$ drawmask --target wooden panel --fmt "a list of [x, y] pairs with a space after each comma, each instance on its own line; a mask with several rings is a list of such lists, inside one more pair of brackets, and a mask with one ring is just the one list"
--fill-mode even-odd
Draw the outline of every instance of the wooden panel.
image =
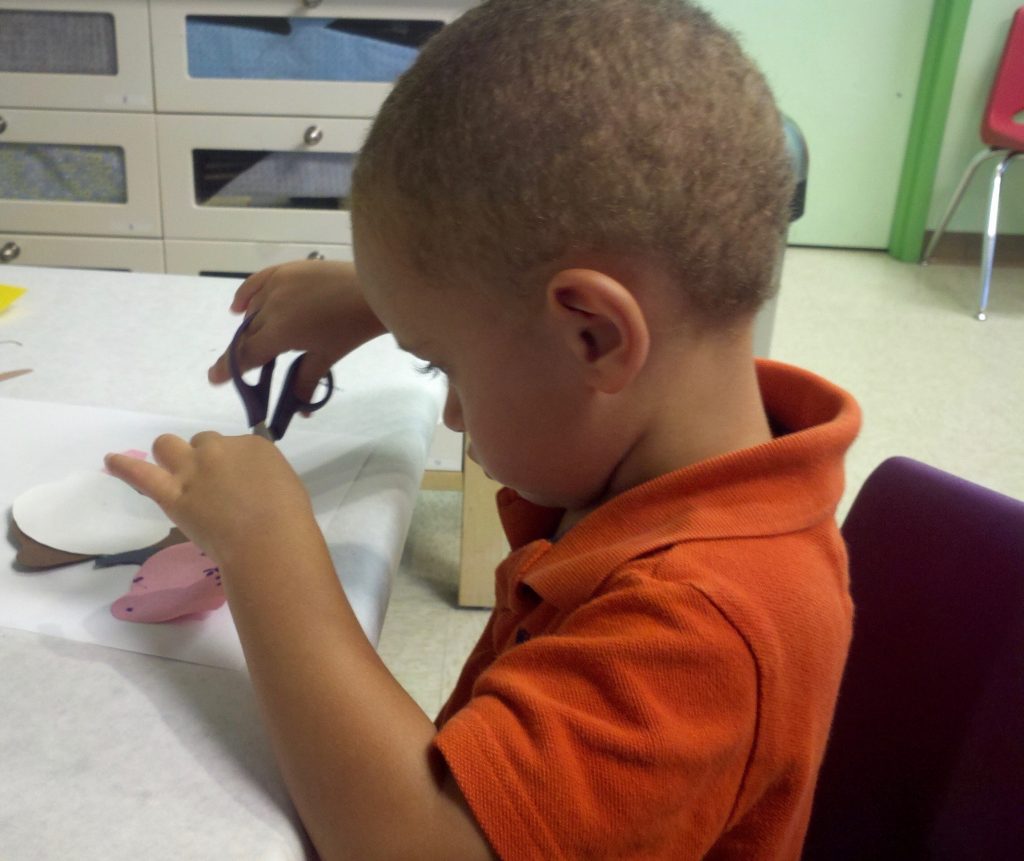
[[463, 470], [463, 509], [460, 565], [459, 602], [461, 606], [489, 607], [494, 605], [496, 568], [510, 551], [498, 516], [495, 496], [501, 485], [489, 478], [477, 464], [465, 456]]
[[421, 484], [421, 489], [428, 491], [452, 491], [463, 492], [463, 476], [461, 471], [443, 470], [425, 470]]

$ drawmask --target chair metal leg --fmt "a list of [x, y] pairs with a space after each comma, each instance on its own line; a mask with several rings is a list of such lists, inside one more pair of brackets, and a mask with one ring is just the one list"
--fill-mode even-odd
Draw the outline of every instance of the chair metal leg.
[[981, 269], [981, 292], [977, 320], [985, 321], [990, 288], [996, 238], [1002, 178], [1011, 162], [1024, 153], [1007, 151], [993, 172], [991, 184], [985, 234], [983, 242]]
[[971, 161], [961, 178], [940, 222], [929, 242], [920, 261], [923, 266], [927, 263], [945, 230], [952, 216], [960, 202], [971, 180], [981, 164], [990, 158], [997, 156], [1004, 156], [1010, 151], [1006, 150], [987, 148], [978, 153]]

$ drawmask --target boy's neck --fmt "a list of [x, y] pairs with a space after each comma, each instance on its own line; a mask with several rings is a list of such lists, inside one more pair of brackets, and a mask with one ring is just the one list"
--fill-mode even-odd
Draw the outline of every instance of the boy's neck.
[[582, 509], [566, 511], [554, 537], [560, 537], [593, 510], [623, 492], [660, 476], [715, 457], [768, 442], [773, 436], [760, 393], [755, 364], [744, 338], [740, 343], [708, 342], [681, 355], [655, 360], [643, 390], [637, 392], [634, 410], [643, 417], [637, 424], [632, 444], [611, 471], [605, 490], [593, 503]]

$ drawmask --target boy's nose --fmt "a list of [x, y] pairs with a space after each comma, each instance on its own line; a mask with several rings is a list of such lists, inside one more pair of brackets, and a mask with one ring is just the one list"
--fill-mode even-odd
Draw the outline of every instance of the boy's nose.
[[443, 413], [443, 420], [445, 425], [450, 429], [457, 432], [462, 432], [465, 430], [464, 426], [461, 402], [457, 394], [450, 385]]

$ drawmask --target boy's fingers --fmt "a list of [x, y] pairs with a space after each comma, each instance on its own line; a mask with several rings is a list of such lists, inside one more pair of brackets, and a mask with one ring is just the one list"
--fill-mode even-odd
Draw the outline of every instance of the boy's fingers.
[[[277, 355], [276, 351], [268, 353], [268, 339], [260, 334], [263, 328], [261, 319], [256, 314], [256, 309], [250, 309], [250, 317], [255, 317], [246, 331], [242, 333], [235, 345], [236, 358], [242, 373], [265, 364]], [[208, 381], [214, 385], [224, 383], [232, 378], [229, 355], [231, 347], [229, 345], [208, 370]]]
[[162, 507], [172, 502], [177, 495], [178, 485], [174, 477], [159, 466], [121, 454], [108, 454], [104, 459], [106, 468], [112, 475], [126, 483], [140, 493], [148, 497]]
[[276, 267], [270, 267], [253, 274], [244, 281], [236, 291], [231, 306], [231, 310], [236, 313], [241, 313], [247, 310], [251, 300], [262, 288]]
[[243, 372], [264, 365], [279, 354], [286, 347], [273, 343], [280, 327], [275, 325], [275, 321], [266, 319], [257, 314], [251, 314], [252, 321], [246, 330], [238, 340], [236, 347], [236, 357]]
[[188, 444], [190, 448], [194, 449], [207, 444], [214, 442], [223, 438], [223, 435], [215, 431], [203, 431], [194, 435]]
[[208, 370], [208, 381], [212, 384], [217, 385], [222, 384], [231, 379], [230, 365], [227, 351], [225, 351]]
[[[216, 385], [228, 382], [232, 379], [231, 365], [229, 355], [230, 347], [222, 353], [208, 370], [208, 381], [212, 384]], [[253, 368], [260, 367], [276, 355], [271, 355], [263, 361], [257, 361], [252, 358], [252, 350], [247, 346], [247, 342], [243, 336], [236, 349], [236, 357], [238, 361], [240, 370], [243, 374]]]
[[[313, 402], [317, 394], [317, 389], [321, 378], [325, 377], [334, 363], [319, 354], [306, 353], [295, 379], [294, 390], [297, 397], [306, 402]], [[323, 396], [322, 390], [318, 395]], [[302, 415], [309, 415], [305, 411]]]
[[171, 472], [176, 472], [186, 465], [192, 458], [192, 447], [187, 441], [173, 434], [163, 434], [154, 441], [152, 449], [154, 459], [159, 466]]

